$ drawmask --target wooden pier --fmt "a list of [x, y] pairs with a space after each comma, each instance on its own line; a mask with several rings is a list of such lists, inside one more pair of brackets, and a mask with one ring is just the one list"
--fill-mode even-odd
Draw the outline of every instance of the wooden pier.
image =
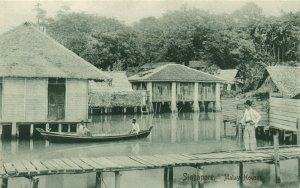
[[[243, 174], [243, 165], [246, 163], [269, 163], [275, 165], [276, 183], [280, 183], [280, 172], [279, 164], [281, 160], [296, 159], [300, 159], [300, 146], [298, 146], [272, 147], [258, 148], [258, 150], [252, 151], [244, 151], [240, 150], [224, 151], [209, 153], [172, 154], [160, 155], [147, 155], [125, 156], [102, 157], [84, 158], [74, 158], [68, 159], [64, 158], [60, 159], [32, 160], [26, 160], [14, 161], [0, 165], [0, 175], [2, 179], [2, 188], [8, 188], [8, 178], [23, 177], [31, 179], [31, 186], [37, 188], [38, 186], [38, 176], [65, 174], [78, 174], [95, 172], [96, 180], [96, 187], [101, 188], [102, 173], [107, 172], [115, 172], [115, 187], [120, 188], [120, 172], [137, 170], [158, 169], [164, 169], [164, 175], [165, 187], [173, 187], [173, 173], [174, 167], [189, 166], [197, 168], [197, 174], [203, 174], [202, 168], [208, 165], [231, 164], [235, 164], [239, 165], [239, 174]], [[204, 182], [197, 182], [198, 186]], [[240, 184], [244, 181], [241, 179]]]

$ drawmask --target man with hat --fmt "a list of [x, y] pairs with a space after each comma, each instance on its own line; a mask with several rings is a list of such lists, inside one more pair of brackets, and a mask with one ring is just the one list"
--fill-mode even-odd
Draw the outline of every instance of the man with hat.
[[255, 128], [256, 128], [258, 123], [261, 118], [261, 116], [258, 112], [251, 108], [252, 104], [253, 103], [249, 100], [247, 100], [244, 104], [246, 109], [245, 110], [243, 117], [240, 122], [241, 124], [245, 126], [244, 131], [244, 141], [245, 149], [248, 150], [254, 150], [256, 149], [256, 145]]
[[129, 132], [132, 134], [138, 134], [140, 130], [139, 125], [136, 121], [136, 120], [134, 117], [132, 120], [132, 130]]

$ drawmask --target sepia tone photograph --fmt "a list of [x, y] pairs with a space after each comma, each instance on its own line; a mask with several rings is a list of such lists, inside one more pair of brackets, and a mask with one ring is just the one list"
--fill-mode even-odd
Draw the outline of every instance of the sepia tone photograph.
[[280, 187], [287, 188], [300, 187], [300, 0], [97, 0], [62, 0], [58, 1], [48, 0], [31, 1], [27, 0], [0, 0], [0, 188], [266, 188]]

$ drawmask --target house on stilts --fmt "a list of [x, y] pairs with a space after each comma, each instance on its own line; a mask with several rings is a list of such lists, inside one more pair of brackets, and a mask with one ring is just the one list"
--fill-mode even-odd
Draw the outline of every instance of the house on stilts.
[[171, 112], [181, 111], [184, 109], [189, 109], [195, 111], [204, 110], [209, 108], [218, 111], [221, 109], [220, 104], [220, 84], [226, 81], [213, 75], [178, 64], [167, 64], [151, 70], [145, 71], [129, 77], [129, 81], [130, 81], [134, 90], [147, 90], [149, 93], [149, 108], [155, 112], [166, 111], [173, 111]]
[[82, 120], [87, 121], [88, 117], [88, 80], [94, 80], [103, 81], [110, 77], [69, 50], [42, 32], [37, 29], [31, 24], [26, 22], [26, 23], [15, 28], [0, 36], [0, 131], [0, 135], [5, 134], [10, 134], [14, 137], [19, 135], [19, 131], [25, 131], [32, 136], [35, 127], [50, 128], [54, 131], [69, 131], [74, 128], [76, 129], [76, 123]]

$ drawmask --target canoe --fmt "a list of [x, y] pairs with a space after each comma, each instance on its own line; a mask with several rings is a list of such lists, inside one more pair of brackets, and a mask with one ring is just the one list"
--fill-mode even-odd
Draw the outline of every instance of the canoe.
[[117, 141], [126, 140], [139, 139], [146, 138], [150, 133], [153, 127], [152, 125], [148, 130], [142, 130], [137, 134], [131, 134], [127, 133], [121, 134], [116, 134], [104, 135], [96, 134], [91, 136], [79, 135], [76, 133], [66, 133], [46, 131], [40, 128], [36, 128], [36, 129], [44, 138], [50, 142], [57, 143], [79, 143], [96, 142]]

